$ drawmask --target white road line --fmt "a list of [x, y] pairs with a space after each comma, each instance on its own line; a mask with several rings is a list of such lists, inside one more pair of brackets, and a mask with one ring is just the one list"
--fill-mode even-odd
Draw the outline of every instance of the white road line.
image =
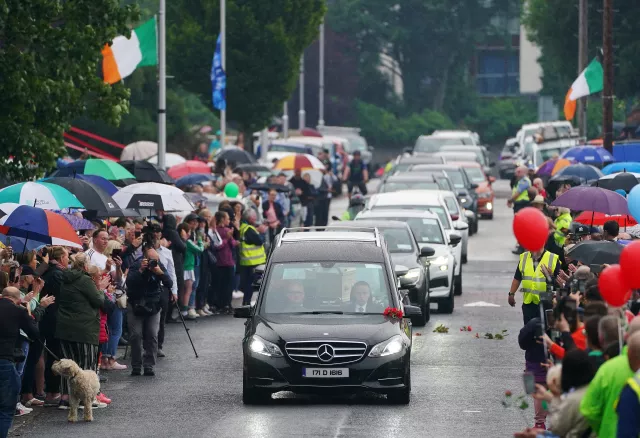
[[481, 413], [481, 411], [477, 410], [464, 410], [463, 413]]
[[464, 307], [501, 307], [500, 305], [486, 302], [482, 301], [478, 301], [480, 302], [476, 302], [464, 304], [463, 308]]

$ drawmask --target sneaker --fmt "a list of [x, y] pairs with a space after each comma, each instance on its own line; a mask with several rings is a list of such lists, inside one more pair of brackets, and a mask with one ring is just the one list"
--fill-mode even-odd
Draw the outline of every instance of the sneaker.
[[155, 376], [155, 373], [153, 369], [149, 368], [145, 368], [144, 371], [144, 376], [149, 376], [151, 377]]
[[23, 409], [18, 408], [16, 407], [14, 416], [17, 417], [18, 417], [29, 414], [32, 411], [27, 411]]
[[141, 376], [141, 370], [138, 368], [133, 368], [131, 372], [131, 376]]
[[180, 313], [177, 308], [173, 308], [171, 313], [171, 317], [170, 319], [174, 322], [176, 322], [178, 319], [179, 321], [179, 313]]
[[63, 410], [68, 410], [69, 408], [69, 404], [68, 400], [60, 400], [59, 404], [58, 405], [58, 409]]
[[198, 318], [200, 316], [196, 313], [195, 309], [189, 309], [189, 310], [187, 313], [186, 318], [190, 320], [194, 320]]
[[203, 308], [204, 311], [207, 312], [211, 313], [211, 310], [209, 305], [207, 304], [205, 304]]
[[96, 396], [96, 400], [99, 402], [104, 403], [108, 405], [111, 404], [112, 400], [102, 393], [100, 393]]
[[213, 314], [213, 312], [212, 311], [207, 309], [203, 309], [204, 313], [208, 316], [214, 315]]
[[[93, 409], [97, 409], [106, 408], [107, 406], [107, 404], [103, 402], [97, 401], [99, 400], [94, 399], [92, 406]], [[79, 403], [79, 408], [82, 409], [84, 409], [83, 401]]]
[[126, 366], [128, 365], [120, 364], [116, 361], [115, 361], [110, 365], [110, 369], [113, 370], [125, 370], [129, 367]]
[[197, 311], [198, 316], [203, 317], [209, 316], [211, 314], [206, 312], [205, 313], [204, 309], [201, 309]]
[[24, 406], [28, 408], [34, 406], [44, 406], [44, 401], [34, 397], [30, 400], [24, 403]]
[[157, 353], [157, 357], [161, 358], [166, 357], [162, 349], [158, 349]]
[[[20, 402], [19, 401], [16, 405], [16, 411], [22, 411], [26, 413], [24, 414], [28, 414], [32, 412], [34, 410], [31, 408], [29, 408], [25, 406]], [[24, 415], [23, 413], [22, 415]]]

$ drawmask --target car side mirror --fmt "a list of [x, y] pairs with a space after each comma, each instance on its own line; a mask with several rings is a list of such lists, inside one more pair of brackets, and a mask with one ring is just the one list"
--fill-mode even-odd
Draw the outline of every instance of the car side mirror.
[[468, 229], [469, 228], [468, 224], [462, 221], [457, 221], [457, 222], [455, 225], [454, 229], [458, 231], [463, 231]]
[[478, 188], [479, 187], [478, 184], [474, 183], [473, 182], [470, 186], [470, 189], [474, 190]]
[[334, 215], [330, 218], [333, 220], [336, 221], [340, 221], [342, 220], [338, 217]]
[[234, 318], [239, 318], [246, 319], [251, 317], [252, 307], [251, 305], [244, 305], [234, 309]]
[[422, 312], [420, 308], [416, 306], [409, 305], [405, 305], [404, 307], [403, 305], [403, 311], [404, 309], [403, 316], [404, 318], [408, 318], [420, 316], [422, 315]]
[[456, 247], [461, 241], [462, 240], [462, 236], [456, 233], [452, 233], [449, 237], [449, 245], [453, 247]]
[[427, 246], [425, 246], [420, 249], [420, 257], [431, 257], [435, 255], [435, 249], [432, 249], [434, 248]]
[[397, 278], [399, 278], [404, 276], [408, 273], [409, 269], [405, 266], [401, 265], [396, 265], [394, 268], [394, 272]]

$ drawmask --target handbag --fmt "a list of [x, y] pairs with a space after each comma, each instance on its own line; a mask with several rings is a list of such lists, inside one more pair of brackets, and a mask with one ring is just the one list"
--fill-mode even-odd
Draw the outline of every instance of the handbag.
[[127, 307], [127, 294], [123, 291], [119, 294], [120, 295], [116, 294], [116, 299], [115, 301], [118, 308], [122, 309], [126, 309]]

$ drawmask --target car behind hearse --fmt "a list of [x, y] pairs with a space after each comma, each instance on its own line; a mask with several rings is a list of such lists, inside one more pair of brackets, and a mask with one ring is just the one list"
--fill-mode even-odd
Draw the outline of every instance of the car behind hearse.
[[[346, 394], [369, 392], [385, 394], [390, 403], [409, 404], [411, 388], [410, 360], [412, 343], [410, 318], [422, 314], [419, 308], [402, 304], [398, 278], [407, 275], [408, 269], [402, 266], [393, 267], [382, 233], [376, 228], [367, 227], [342, 229], [334, 226], [321, 232], [307, 229], [285, 229], [278, 235], [263, 274], [256, 306], [244, 306], [236, 309], [235, 316], [247, 319], [243, 341], [243, 403], [248, 404], [267, 403], [275, 392]], [[404, 318], [387, 317], [383, 314], [388, 307], [404, 311]]]

